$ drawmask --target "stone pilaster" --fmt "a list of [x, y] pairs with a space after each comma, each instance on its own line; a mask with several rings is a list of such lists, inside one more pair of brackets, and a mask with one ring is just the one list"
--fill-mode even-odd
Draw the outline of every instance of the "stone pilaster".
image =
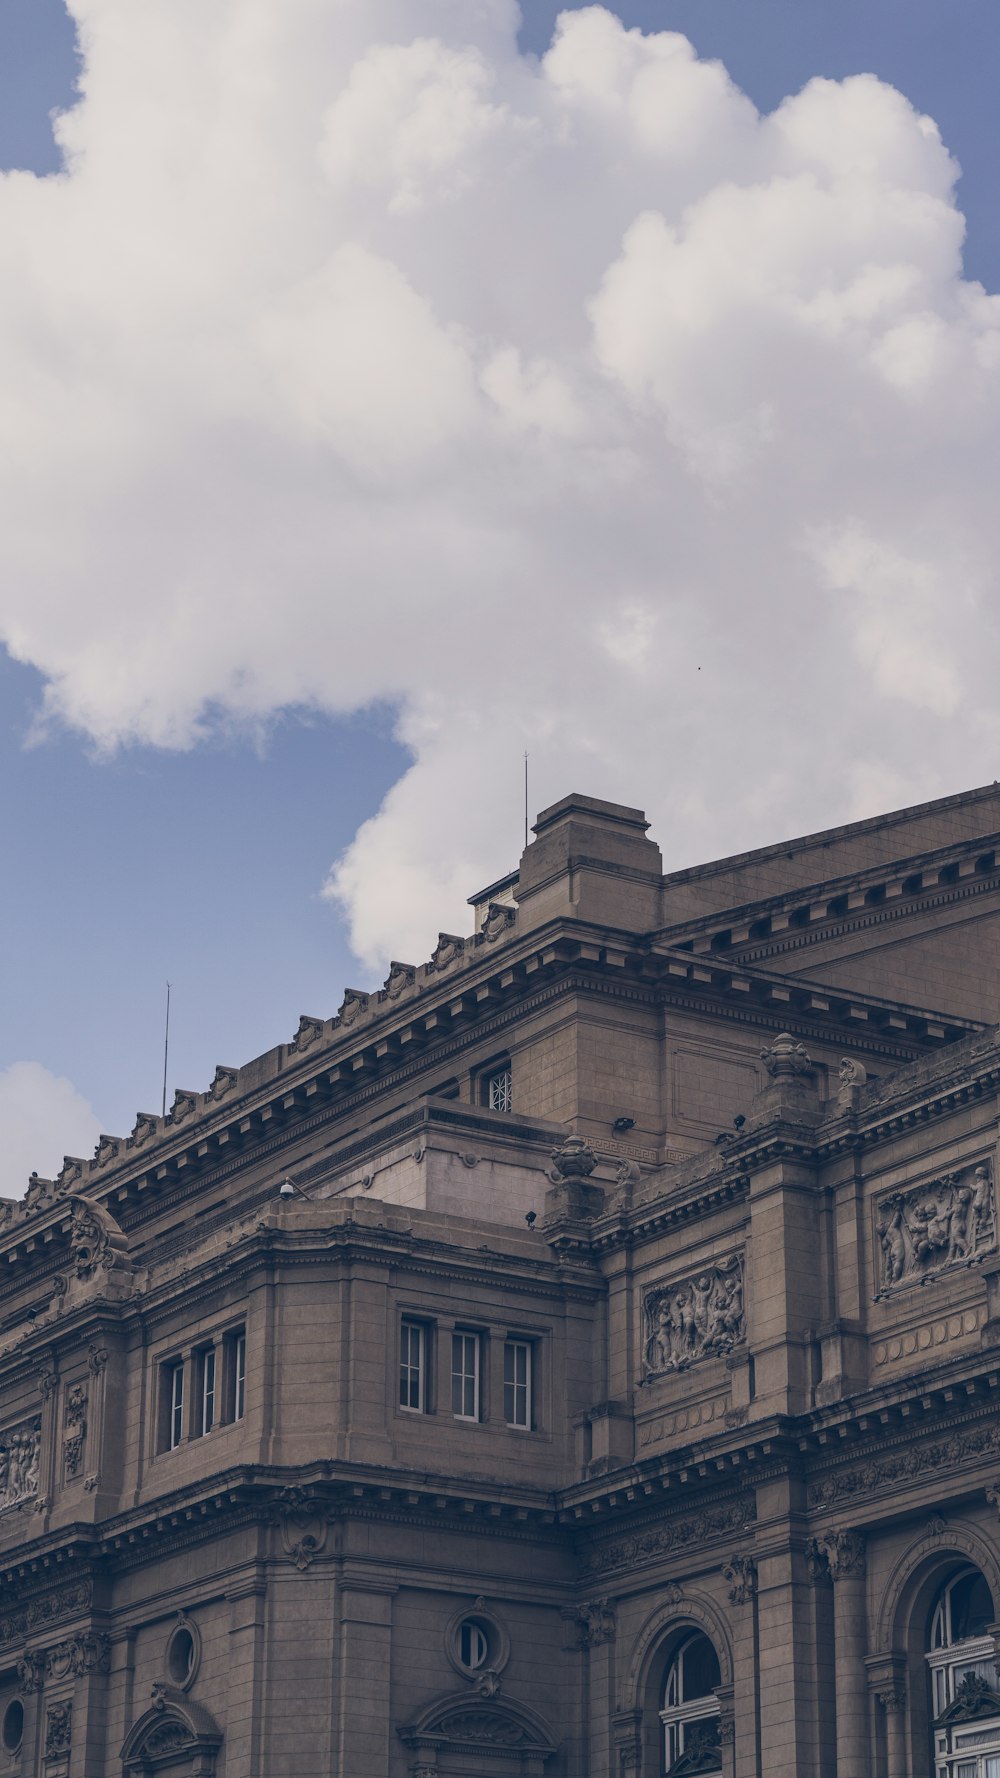
[[885, 1735], [887, 1778], [908, 1778], [906, 1753], [907, 1665], [905, 1653], [894, 1651], [889, 1653], [869, 1658], [866, 1663], [868, 1689], [876, 1701], [876, 1705], [882, 1716]]
[[827, 1563], [834, 1586], [835, 1662], [837, 1753], [837, 1778], [868, 1778], [872, 1766], [867, 1719], [867, 1698], [864, 1660], [866, 1652], [865, 1547], [863, 1536], [855, 1531], [834, 1531], [815, 1540], [814, 1550]]

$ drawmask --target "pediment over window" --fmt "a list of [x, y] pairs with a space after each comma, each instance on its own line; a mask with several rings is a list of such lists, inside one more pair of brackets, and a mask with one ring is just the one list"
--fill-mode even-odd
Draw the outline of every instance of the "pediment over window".
[[527, 1707], [497, 1696], [488, 1699], [468, 1690], [442, 1697], [424, 1711], [415, 1723], [398, 1730], [405, 1745], [435, 1761], [450, 1754], [470, 1757], [492, 1755], [504, 1761], [505, 1771], [540, 1773], [558, 1749], [543, 1719]]
[[155, 1686], [153, 1705], [134, 1725], [123, 1746], [121, 1756], [124, 1778], [171, 1778], [175, 1777], [211, 1778], [215, 1771], [216, 1757], [223, 1738], [222, 1732], [210, 1713], [179, 1690], [169, 1686]]
[[934, 1724], [935, 1728], [961, 1722], [966, 1722], [984, 1718], [1000, 1719], [1000, 1696], [977, 1674], [967, 1674], [958, 1685], [954, 1699], [937, 1717]]

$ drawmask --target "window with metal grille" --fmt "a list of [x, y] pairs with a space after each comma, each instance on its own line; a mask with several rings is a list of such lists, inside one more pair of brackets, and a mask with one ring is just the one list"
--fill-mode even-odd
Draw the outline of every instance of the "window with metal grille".
[[490, 1074], [487, 1078], [487, 1103], [490, 1109], [509, 1113], [512, 1109], [512, 1080], [511, 1069], [508, 1065]]

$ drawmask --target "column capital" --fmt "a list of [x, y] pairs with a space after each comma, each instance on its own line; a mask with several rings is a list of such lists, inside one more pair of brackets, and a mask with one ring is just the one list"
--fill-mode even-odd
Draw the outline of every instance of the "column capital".
[[851, 1530], [836, 1530], [808, 1540], [807, 1553], [815, 1578], [825, 1569], [834, 1583], [848, 1576], [862, 1576], [865, 1571], [865, 1539], [862, 1533]]

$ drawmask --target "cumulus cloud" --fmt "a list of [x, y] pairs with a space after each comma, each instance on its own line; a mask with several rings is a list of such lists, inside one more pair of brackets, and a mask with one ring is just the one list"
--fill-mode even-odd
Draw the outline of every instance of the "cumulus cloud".
[[67, 1078], [56, 1075], [36, 1061], [19, 1061], [0, 1072], [0, 1127], [4, 1132], [3, 1151], [0, 1161], [0, 1196], [19, 1199], [23, 1196], [33, 1169], [45, 1177], [53, 1177], [61, 1166], [65, 1154], [90, 1155], [99, 1137], [99, 1124], [89, 1105]]
[[235, 0], [221, 8], [170, 0], [70, 0], [85, 57], [80, 103], [59, 122], [66, 173], [0, 178], [0, 638], [47, 677], [43, 722], [70, 724], [102, 749], [140, 740], [188, 748], [218, 719], [258, 721], [291, 704], [343, 713], [388, 700], [414, 762], [330, 873], [364, 963], [426, 955], [439, 926], [461, 925], [467, 892], [516, 861], [521, 753], [529, 749], [535, 806], [574, 787], [644, 804], [674, 865], [995, 776], [998, 508], [993, 484], [1000, 402], [1000, 300], [963, 278], [956, 169], [933, 122], [872, 76], [811, 82], [767, 117], [678, 34], [631, 31], [600, 5], [562, 14], [546, 56], [520, 56], [512, 0]]

